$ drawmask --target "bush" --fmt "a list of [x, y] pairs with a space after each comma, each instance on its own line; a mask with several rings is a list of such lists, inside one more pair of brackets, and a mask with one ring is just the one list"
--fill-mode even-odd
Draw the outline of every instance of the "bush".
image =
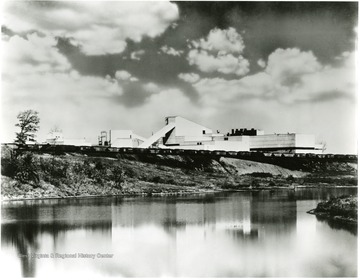
[[1, 174], [5, 176], [7, 176], [11, 178], [14, 178], [17, 172], [18, 168], [18, 160], [16, 156], [16, 153], [12, 150], [11, 150], [7, 152], [5, 157], [3, 152], [3, 156], [1, 160]]
[[149, 181], [156, 183], [160, 183], [162, 180], [160, 176], [155, 176]]
[[119, 166], [118, 165], [114, 165], [110, 170], [107, 177], [111, 182], [113, 186], [114, 187], [119, 190], [122, 190], [122, 185], [125, 181], [125, 173], [123, 169]]
[[32, 153], [27, 152], [19, 157], [18, 156], [19, 161], [18, 162], [18, 168], [16, 173], [15, 178], [16, 179], [23, 183], [28, 183], [32, 182], [36, 184], [40, 183], [39, 182], [39, 169], [35, 161], [35, 159]]
[[269, 186], [272, 187], [276, 186], [275, 182], [271, 181], [270, 183], [269, 181]]
[[260, 187], [260, 182], [258, 180], [254, 180], [251, 182], [251, 186], [256, 187]]
[[285, 179], [290, 182], [294, 182], [295, 180], [295, 178], [291, 175], [290, 175]]
[[166, 183], [169, 184], [173, 185], [177, 185], [176, 181], [172, 178], [170, 178], [166, 180]]
[[4, 175], [17, 180], [23, 183], [34, 184], [37, 186], [39, 182], [39, 168], [35, 158], [33, 154], [29, 152], [19, 154], [14, 151], [10, 151], [5, 158], [2, 158], [1, 172], [3, 176]]
[[256, 172], [254, 172], [250, 174], [250, 176], [262, 178], [270, 178], [268, 177], [272, 178], [274, 176], [270, 173]]
[[68, 174], [69, 164], [69, 162], [60, 160], [54, 157], [50, 158], [52, 159], [40, 158], [40, 167], [43, 172], [48, 176], [50, 176], [53, 178], [67, 178]]

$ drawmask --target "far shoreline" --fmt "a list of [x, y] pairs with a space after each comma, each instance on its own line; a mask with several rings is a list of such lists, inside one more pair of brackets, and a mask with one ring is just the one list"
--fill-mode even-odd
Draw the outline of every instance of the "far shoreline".
[[297, 186], [283, 186], [267, 188], [252, 188], [230, 189], [208, 190], [203, 190], [187, 192], [186, 191], [172, 192], [161, 192], [147, 193], [119, 194], [97, 195], [80, 195], [76, 196], [56, 197], [45, 197], [23, 198], [9, 198], [3, 199], [1, 196], [1, 204], [10, 202], [29, 201], [51, 200], [82, 199], [110, 198], [112, 197], [125, 198], [138, 198], [149, 197], [147, 198], [156, 197], [156, 198], [163, 197], [177, 197], [190, 195], [213, 194], [221, 193], [242, 192], [257, 192], [266, 191], [289, 190], [304, 189], [327, 188], [358, 188], [358, 186], [342, 186], [324, 185], [320, 186], [306, 185], [301, 185]]

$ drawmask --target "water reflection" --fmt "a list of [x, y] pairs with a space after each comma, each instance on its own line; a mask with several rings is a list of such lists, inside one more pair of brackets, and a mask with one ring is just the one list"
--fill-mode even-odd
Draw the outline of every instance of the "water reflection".
[[[22, 276], [31, 277], [51, 274], [62, 275], [78, 273], [85, 277], [87, 273], [114, 276], [137, 277], [179, 276], [206, 277], [319, 277], [357, 276], [356, 249], [357, 236], [317, 220], [314, 216], [305, 213], [316, 205], [319, 200], [328, 198], [333, 195], [352, 194], [356, 193], [356, 189], [301, 189], [296, 191], [290, 191], [229, 193], [178, 197], [154, 198], [111, 198], [89, 199], [50, 200], [3, 203], [2, 208], [2, 248], [7, 248], [8, 258], [12, 257], [19, 263], [18, 267], [8, 267], [9, 271], [21, 270]], [[25, 257], [35, 253], [114, 253], [114, 257], [109, 259], [41, 259]], [[337, 244], [335, 248], [319, 249], [330, 245]]]
[[316, 215], [316, 219], [321, 222], [327, 223], [328, 224], [330, 228], [337, 230], [345, 230], [353, 234], [353, 235], [357, 235], [358, 229], [358, 228], [357, 224], [348, 223], [331, 219], [325, 217], [317, 216]]
[[61, 222], [43, 223], [24, 222], [3, 224], [1, 228], [1, 244], [10, 244], [15, 248], [21, 263], [22, 277], [35, 277], [36, 262], [37, 258], [31, 256], [39, 252], [39, 243], [41, 238], [39, 238], [45, 234], [49, 234], [52, 238], [53, 244], [55, 251], [62, 245], [58, 246], [59, 242], [58, 240], [60, 235], [65, 232], [80, 228], [87, 230], [99, 230], [104, 233], [106, 231], [111, 238], [111, 222], [101, 222], [78, 226], [73, 224], [69, 224]]
[[70, 204], [63, 200], [43, 200], [38, 202], [36, 201], [30, 201], [6, 203], [2, 208], [1, 244], [10, 244], [15, 249], [21, 264], [22, 277], [32, 277], [36, 276], [36, 257], [31, 257], [38, 253], [42, 237], [45, 235], [51, 236], [54, 251], [61, 247], [61, 237], [68, 232], [78, 229], [82, 229], [86, 231], [94, 231], [101, 232], [105, 238], [111, 238], [112, 219], [111, 210], [107, 205], [103, 205], [97, 201], [81, 204], [77, 199]]

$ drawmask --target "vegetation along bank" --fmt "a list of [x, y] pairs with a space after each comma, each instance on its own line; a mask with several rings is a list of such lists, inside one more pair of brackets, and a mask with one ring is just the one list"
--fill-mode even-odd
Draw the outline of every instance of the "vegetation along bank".
[[357, 224], [358, 218], [357, 220], [358, 212], [358, 200], [357, 196], [341, 196], [343, 197], [333, 198], [327, 201], [321, 202], [317, 205], [317, 208], [310, 211], [307, 213], [314, 214], [320, 218], [324, 218], [333, 221], [344, 223]]
[[124, 153], [107, 157], [65, 152], [61, 153], [22, 151], [3, 145], [1, 156], [1, 192], [3, 200], [42, 198], [59, 198], [79, 196], [138, 195], [173, 195], [202, 192], [230, 191], [253, 190], [284, 188], [330, 186], [357, 186], [357, 161], [332, 159], [326, 160], [314, 158], [276, 159], [271, 161], [267, 159], [262, 162], [258, 159], [243, 159], [217, 155], [193, 155], [129, 154]]

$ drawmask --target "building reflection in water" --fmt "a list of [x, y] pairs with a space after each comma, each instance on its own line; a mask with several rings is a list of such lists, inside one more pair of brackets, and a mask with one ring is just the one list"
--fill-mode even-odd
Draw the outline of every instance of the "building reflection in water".
[[2, 207], [1, 246], [11, 246], [15, 248], [20, 260], [22, 275], [24, 277], [35, 277], [36, 273], [36, 266], [37, 258], [31, 256], [38, 253], [44, 253], [39, 251], [40, 244], [42, 237], [46, 234], [52, 236], [53, 252], [56, 252], [58, 248], [59, 236], [67, 232], [80, 229], [100, 232], [106, 237], [111, 239], [111, 230], [112, 226], [111, 213], [111, 209], [106, 205], [94, 207], [87, 203], [81, 204], [78, 200], [67, 202], [56, 200], [48, 200], [37, 203], [28, 201], [9, 203]]
[[258, 193], [252, 193], [251, 204], [250, 208], [251, 214], [250, 220], [253, 227], [258, 229], [260, 235], [265, 237], [266, 234], [283, 234], [285, 233], [290, 235], [292, 233], [296, 230], [297, 208], [296, 204], [296, 200], [292, 199], [292, 193], [290, 192], [284, 196], [274, 196], [269, 192], [260, 192]]
[[[76, 244], [71, 233], [80, 230], [85, 232], [85, 242], [77, 245], [77, 249], [83, 247], [95, 247], [106, 244], [105, 248], [114, 248], [117, 257], [105, 263], [94, 262], [91, 266], [92, 270], [104, 270], [112, 276], [158, 276], [163, 270], [171, 276], [205, 276], [190, 263], [195, 260], [198, 265], [207, 263], [199, 259], [204, 258], [215, 266], [220, 262], [224, 267], [214, 274], [205, 275], [210, 277], [253, 276], [277, 276], [272, 267], [281, 265], [275, 261], [287, 262], [288, 251], [295, 248], [292, 244], [299, 225], [298, 208], [305, 204], [297, 203], [302, 200], [323, 199], [329, 192], [306, 191], [297, 192], [293, 191], [228, 193], [177, 197], [77, 199], [63, 200], [52, 200], [32, 202], [5, 203], [2, 208], [2, 246], [13, 247], [19, 256], [40, 252], [46, 234], [52, 237], [52, 251], [71, 249]], [[19, 258], [23, 276], [30, 277], [38, 275], [39, 264], [36, 258]], [[216, 270], [208, 264], [203, 267], [202, 273]], [[265, 275], [253, 274], [260, 270]], [[97, 233], [97, 236], [86, 234], [89, 232]], [[223, 259], [229, 256], [229, 263]], [[306, 217], [305, 222], [313, 217]], [[282, 276], [289, 272], [284, 270]], [[265, 274], [269, 271], [274, 274]]]
[[[121, 199], [89, 200], [74, 200], [68, 201], [58, 200], [42, 201], [37, 203], [25, 202], [6, 205], [3, 209], [2, 240], [2, 245], [11, 245], [15, 247], [20, 258], [23, 277], [32, 277], [36, 275], [36, 258], [23, 257], [39, 252], [39, 241], [44, 234], [49, 234], [53, 241], [53, 250], [57, 250], [59, 236], [69, 231], [80, 229], [101, 232], [105, 239], [111, 239], [112, 229], [118, 227], [134, 228], [146, 224], [158, 225], [173, 238], [173, 245], [168, 249], [173, 252], [169, 255], [176, 256], [176, 237], [179, 231], [184, 231], [187, 226], [202, 226], [204, 239], [209, 232], [220, 231], [230, 235], [234, 238], [247, 239], [257, 239], [260, 235], [270, 231], [279, 231], [283, 227], [293, 227], [296, 222], [296, 203], [291, 211], [285, 211], [281, 208], [274, 210], [271, 206], [267, 207], [266, 201], [272, 198], [261, 194], [248, 193], [241, 196], [228, 194], [223, 196], [217, 196], [211, 195], [196, 197], [185, 198], [178, 200], [172, 198], [168, 199], [150, 199], [146, 198], [125, 200]], [[288, 210], [293, 201], [284, 201], [284, 205]]]
[[[147, 200], [149, 199], [130, 200], [123, 203], [112, 205], [112, 218], [113, 226], [130, 227], [135, 227], [145, 224], [151, 224], [160, 225], [166, 230], [170, 232], [172, 228], [180, 229], [190, 225], [203, 225], [204, 230], [215, 229], [223, 229], [229, 232], [233, 230], [238, 236], [250, 234], [253, 238], [258, 233], [286, 231], [293, 230], [296, 225], [296, 200], [289, 199], [289, 194], [283, 197], [273, 196], [268, 192], [252, 193], [244, 193], [241, 197], [237, 194], [230, 194], [224, 197], [211, 195], [203, 198], [184, 199], [180, 201], [169, 199]], [[240, 230], [244, 233], [239, 234]]]

